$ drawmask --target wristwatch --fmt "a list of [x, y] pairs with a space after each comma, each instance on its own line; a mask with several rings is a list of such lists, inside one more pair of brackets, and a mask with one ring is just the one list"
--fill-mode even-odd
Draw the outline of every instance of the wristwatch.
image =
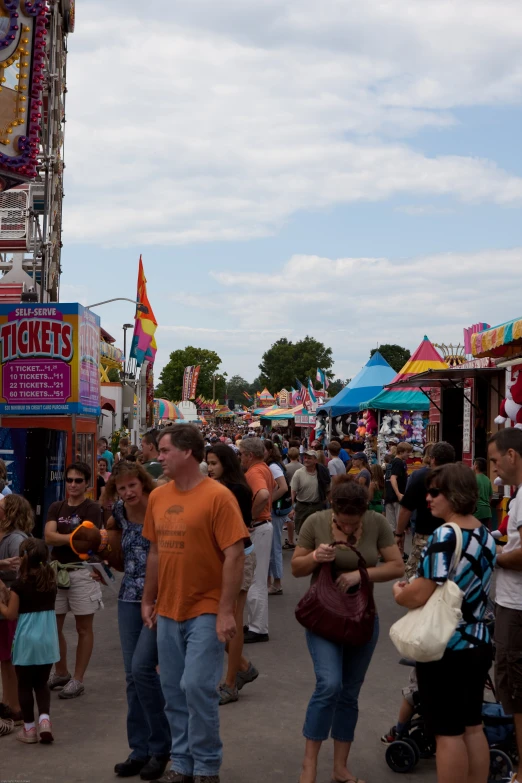
[[395, 531], [394, 536], [397, 537], [401, 538], [405, 537], [405, 533], [396, 533]]

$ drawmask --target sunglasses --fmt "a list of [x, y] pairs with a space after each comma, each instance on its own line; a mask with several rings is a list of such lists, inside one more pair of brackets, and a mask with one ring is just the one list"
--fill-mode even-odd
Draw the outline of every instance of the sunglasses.
[[435, 498], [439, 496], [441, 494], [441, 490], [438, 488], [428, 488], [427, 493], [431, 498]]
[[83, 478], [71, 478], [67, 477], [66, 479], [66, 483], [69, 484], [81, 484], [86, 480]]

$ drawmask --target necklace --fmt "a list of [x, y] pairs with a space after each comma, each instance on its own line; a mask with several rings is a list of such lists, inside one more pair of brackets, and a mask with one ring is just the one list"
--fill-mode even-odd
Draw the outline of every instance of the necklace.
[[[358, 527], [352, 534], [347, 534], [339, 528], [333, 516], [330, 526], [331, 533], [333, 541], [337, 547], [344, 550], [348, 550], [350, 546], [354, 546], [360, 539], [362, 531], [362, 519]], [[347, 539], [346, 544], [335, 537], [334, 528], [343, 535], [345, 535]]]

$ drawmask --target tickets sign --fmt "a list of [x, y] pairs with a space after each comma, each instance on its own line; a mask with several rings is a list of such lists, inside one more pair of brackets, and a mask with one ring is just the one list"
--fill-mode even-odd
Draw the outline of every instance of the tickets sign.
[[0, 413], [16, 415], [24, 414], [35, 415], [45, 414], [54, 415], [77, 413], [98, 416], [100, 412], [100, 382], [99, 371], [100, 349], [100, 318], [79, 304], [13, 304], [0, 306]]

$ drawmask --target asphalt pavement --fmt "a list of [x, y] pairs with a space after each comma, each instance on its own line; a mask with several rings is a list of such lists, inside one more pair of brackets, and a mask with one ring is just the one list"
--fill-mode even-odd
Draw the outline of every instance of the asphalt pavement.
[[[302, 628], [294, 618], [294, 607], [309, 583], [307, 579], [296, 580], [290, 575], [290, 552], [285, 552], [284, 595], [270, 597], [270, 642], [246, 646], [247, 653], [261, 674], [255, 682], [244, 687], [238, 702], [221, 707], [221, 731], [224, 744], [224, 762], [221, 775], [222, 783], [297, 783], [304, 744], [301, 732], [306, 708], [314, 686], [314, 675]], [[114, 765], [128, 756], [125, 725], [126, 707], [124, 675], [117, 626], [116, 597], [104, 588], [105, 610], [95, 618], [95, 650], [86, 678], [84, 695], [72, 701], [59, 700], [57, 692], [53, 693], [51, 711], [56, 741], [53, 746], [23, 745], [12, 735], [0, 739], [0, 783], [11, 781], [34, 783], [106, 783], [117, 780], [113, 772]], [[434, 783], [436, 779], [434, 761], [421, 761], [414, 772], [404, 776], [393, 773], [386, 765], [380, 736], [395, 722], [402, 690], [410, 671], [398, 665], [398, 656], [388, 637], [388, 628], [402, 614], [392, 599], [390, 584], [376, 585], [376, 597], [381, 623], [381, 635], [361, 694], [359, 721], [351, 758], [351, 769], [366, 783], [418, 783]], [[322, 748], [317, 783], [330, 783], [332, 769], [333, 745], [329, 740]], [[74, 645], [74, 621], [69, 617], [66, 622], [66, 637]]]

